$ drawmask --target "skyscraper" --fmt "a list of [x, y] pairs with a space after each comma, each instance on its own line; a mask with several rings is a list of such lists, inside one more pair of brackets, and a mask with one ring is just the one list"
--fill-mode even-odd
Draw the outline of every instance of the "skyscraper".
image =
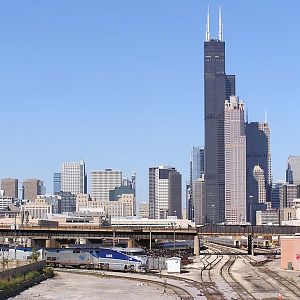
[[246, 136], [247, 143], [246, 158], [246, 165], [247, 163], [246, 172], [247, 194], [247, 221], [250, 221], [250, 202], [259, 203], [259, 193], [257, 189], [257, 181], [255, 180], [253, 171], [255, 166], [258, 165], [263, 170], [265, 178], [266, 197], [266, 201], [270, 201], [271, 199], [272, 178], [271, 167], [270, 135], [270, 130], [267, 121], [263, 122], [253, 122], [245, 124]]
[[205, 214], [207, 223], [219, 222], [223, 222], [225, 218], [225, 170], [224, 147], [224, 103], [225, 99], [229, 100], [230, 95], [235, 95], [235, 75], [226, 75], [225, 68], [225, 43], [223, 40], [223, 25], [221, 19], [221, 10], [219, 13], [219, 30], [217, 39], [210, 38], [209, 13], [207, 18], [206, 37], [204, 44], [204, 100], [205, 122], [205, 193], [206, 209]]
[[205, 209], [205, 186], [204, 175], [201, 175], [203, 176], [193, 181], [193, 202], [194, 206], [193, 209], [194, 221], [196, 225], [201, 225], [205, 223], [204, 213]]
[[187, 218], [191, 220], [194, 220], [194, 216], [193, 211], [194, 213], [193, 192], [193, 181], [196, 180], [204, 175], [204, 170], [205, 166], [204, 161], [204, 148], [194, 146], [191, 152], [190, 161], [190, 179], [187, 185], [186, 195]]
[[176, 215], [180, 219], [182, 215], [181, 182], [181, 175], [175, 168], [171, 167], [163, 166], [153, 167], [149, 168], [149, 210], [150, 218], [161, 219]]
[[38, 195], [42, 195], [44, 190], [43, 181], [36, 179], [27, 179], [23, 181], [23, 199], [32, 201], [36, 200], [37, 196]]
[[300, 183], [300, 156], [289, 156], [288, 159], [286, 174], [286, 182], [290, 183], [291, 184], [295, 184], [299, 185]]
[[59, 193], [62, 189], [61, 188], [61, 173], [54, 173], [53, 176], [53, 194]]
[[62, 164], [61, 177], [61, 191], [65, 192], [69, 192], [76, 195], [76, 194], [83, 193], [83, 194], [87, 193], [87, 177], [85, 169], [85, 164], [83, 160], [78, 161], [80, 162], [65, 162]]
[[238, 97], [234, 96], [230, 96], [230, 100], [225, 100], [225, 121], [224, 125], [225, 133], [225, 221], [231, 223], [242, 223], [246, 222], [246, 141], [244, 121], [244, 103], [240, 101]]
[[109, 191], [122, 186], [122, 172], [117, 170], [107, 169], [103, 170], [96, 170], [91, 172], [91, 196], [96, 199], [102, 201], [109, 201]]
[[1, 179], [1, 190], [4, 190], [4, 195], [5, 197], [14, 198], [18, 198], [18, 179], [8, 178], [3, 178], [5, 179]]

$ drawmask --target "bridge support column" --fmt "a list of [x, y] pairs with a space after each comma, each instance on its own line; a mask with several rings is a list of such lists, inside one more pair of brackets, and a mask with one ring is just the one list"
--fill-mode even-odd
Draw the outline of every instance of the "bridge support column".
[[32, 239], [28, 238], [27, 239], [26, 243], [25, 243], [27, 247], [32, 247]]
[[[46, 240], [44, 239], [27, 239], [30, 240], [31, 246], [33, 248], [45, 248], [46, 242]], [[28, 244], [28, 241], [27, 242]]]
[[253, 243], [253, 237], [254, 236], [250, 235], [248, 237], [248, 255], [254, 255], [254, 251], [253, 248], [254, 250]]
[[60, 246], [58, 242], [54, 239], [47, 239], [46, 242], [46, 248], [56, 248]]
[[128, 241], [128, 248], [134, 248], [136, 245], [136, 243], [134, 239], [130, 238]]
[[90, 243], [89, 239], [83, 238], [79, 240], [81, 241], [78, 243], [83, 244], [89, 244]]
[[199, 236], [197, 235], [195, 236], [194, 237], [194, 254], [195, 256], [199, 256], [200, 254], [200, 249]]

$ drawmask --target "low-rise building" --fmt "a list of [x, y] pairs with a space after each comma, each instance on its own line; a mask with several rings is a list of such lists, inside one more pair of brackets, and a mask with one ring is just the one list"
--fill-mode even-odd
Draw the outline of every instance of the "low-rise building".
[[33, 201], [29, 201], [24, 204], [21, 206], [21, 210], [28, 213], [31, 217], [33, 219], [40, 219], [45, 218], [46, 214], [48, 214], [52, 213], [52, 206], [47, 203], [45, 199], [41, 198], [38, 198]]
[[102, 209], [110, 217], [130, 217], [135, 216], [135, 199], [134, 194], [121, 194], [118, 199], [113, 201], [101, 200], [96, 199], [91, 197], [87, 194], [78, 194], [76, 200], [76, 211], [82, 211], [92, 209]]
[[285, 270], [289, 270], [300, 271], [300, 236], [294, 235], [296, 236], [282, 236], [281, 239], [281, 268]]
[[142, 218], [148, 218], [149, 216], [149, 202], [140, 202], [139, 205], [139, 216]]
[[256, 211], [256, 225], [279, 225], [279, 210], [277, 209], [266, 209], [268, 210], [260, 211]]
[[13, 204], [13, 198], [11, 197], [7, 197], [3, 196], [5, 197], [0, 197], [0, 210], [4, 210], [7, 209], [8, 206], [12, 204]]

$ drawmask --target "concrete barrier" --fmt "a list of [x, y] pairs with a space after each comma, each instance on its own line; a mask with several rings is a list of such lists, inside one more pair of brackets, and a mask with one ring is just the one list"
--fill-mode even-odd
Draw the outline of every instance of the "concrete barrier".
[[0, 299], [2, 300], [7, 299], [11, 297], [13, 297], [36, 284], [37, 284], [53, 276], [51, 276], [43, 274], [40, 275], [32, 279], [22, 282], [15, 286], [11, 288], [3, 290], [0, 290]]
[[36, 262], [21, 266], [9, 269], [3, 270], [0, 273], [0, 280], [7, 280], [17, 276], [20, 276], [26, 273], [34, 271], [41, 271], [46, 266], [46, 262], [45, 260], [41, 260]]

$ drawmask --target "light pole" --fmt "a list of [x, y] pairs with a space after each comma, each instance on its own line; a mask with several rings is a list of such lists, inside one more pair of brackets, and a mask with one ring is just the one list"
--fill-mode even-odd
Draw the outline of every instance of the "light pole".
[[212, 222], [214, 225], [215, 221], [215, 217], [214, 219], [215, 215], [215, 205], [214, 204], [210, 205], [212, 206], [213, 216]]

